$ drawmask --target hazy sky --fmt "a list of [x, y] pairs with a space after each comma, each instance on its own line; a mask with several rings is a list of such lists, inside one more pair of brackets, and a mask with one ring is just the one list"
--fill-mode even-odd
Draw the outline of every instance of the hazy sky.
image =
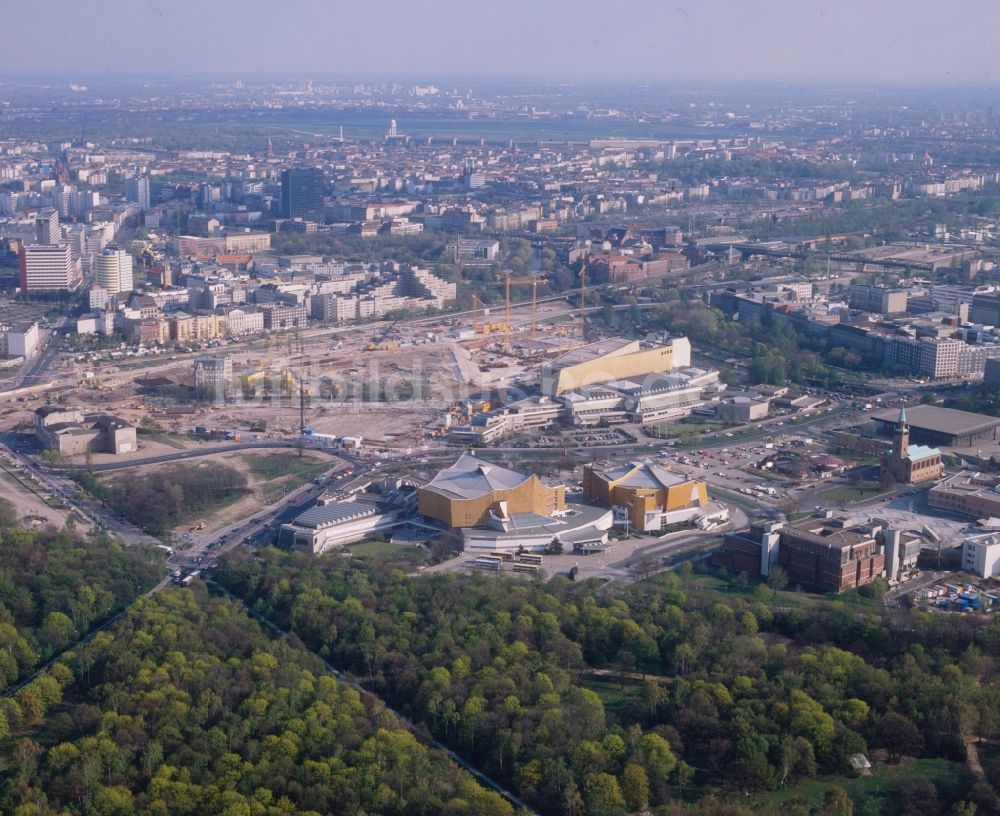
[[993, 42], [1000, 29], [1000, 3], [995, 0], [590, 0], [163, 0], [47, 0], [43, 3], [9, 0], [3, 10], [0, 75], [43, 74], [177, 74], [411, 78], [494, 77], [551, 79], [782, 80], [821, 82], [992, 84], [1000, 75], [1000, 51]]

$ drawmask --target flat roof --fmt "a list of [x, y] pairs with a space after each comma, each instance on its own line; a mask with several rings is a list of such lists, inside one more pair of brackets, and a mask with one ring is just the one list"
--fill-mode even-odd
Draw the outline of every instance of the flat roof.
[[[906, 407], [906, 416], [908, 424], [914, 428], [947, 434], [956, 435], [990, 429], [1000, 425], [1000, 418], [986, 415], [931, 405], [916, 405]], [[872, 418], [883, 423], [895, 424], [899, 416], [899, 409], [889, 409], [872, 413]]]
[[570, 534], [581, 536], [583, 540], [591, 540], [596, 537], [601, 537], [602, 532], [589, 530], [612, 512], [608, 509], [592, 505], [574, 504], [567, 504], [566, 512], [558, 515], [546, 517], [530, 513], [512, 515], [509, 532], [485, 526], [480, 526], [463, 529], [463, 537], [467, 539], [500, 541], [526, 536], [553, 535], [563, 540]]
[[818, 517], [807, 517], [807, 518], [788, 524], [783, 528], [798, 539], [829, 547], [844, 548], [853, 546], [871, 541], [873, 537], [859, 526], [854, 525], [841, 519], [829, 519]]
[[346, 501], [327, 505], [317, 505], [309, 509], [294, 519], [292, 523], [296, 526], [318, 529], [335, 524], [362, 518], [376, 514], [377, 510], [372, 505]]
[[1000, 477], [990, 474], [984, 474], [977, 471], [963, 470], [949, 477], [930, 488], [932, 493], [952, 492], [973, 495], [983, 495], [1000, 501]]
[[585, 362], [616, 352], [639, 341], [633, 339], [616, 337], [587, 344], [571, 350], [549, 362], [548, 366], [554, 370], [576, 365]]

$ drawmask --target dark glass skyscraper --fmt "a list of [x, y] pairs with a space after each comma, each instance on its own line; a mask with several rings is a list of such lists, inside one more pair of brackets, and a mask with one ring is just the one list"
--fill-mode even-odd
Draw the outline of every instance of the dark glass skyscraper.
[[281, 216], [287, 218], [296, 218], [323, 223], [324, 219], [323, 205], [324, 201], [324, 177], [321, 170], [313, 168], [283, 170], [281, 178]]

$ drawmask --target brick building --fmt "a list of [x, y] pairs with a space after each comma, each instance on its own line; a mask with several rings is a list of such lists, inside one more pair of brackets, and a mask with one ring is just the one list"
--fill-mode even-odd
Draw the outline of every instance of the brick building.
[[942, 459], [940, 450], [923, 445], [910, 444], [910, 430], [906, 418], [905, 407], [901, 407], [899, 417], [894, 430], [891, 451], [883, 456], [881, 466], [882, 481], [893, 481], [905, 484], [912, 484], [940, 478], [943, 473]]
[[860, 524], [823, 515], [817, 515], [792, 523], [770, 522], [754, 524], [748, 532], [726, 533], [723, 545], [713, 558], [715, 564], [739, 571], [768, 576], [775, 565], [781, 565], [790, 582], [820, 591], [840, 593], [866, 584], [885, 573], [882, 524]]

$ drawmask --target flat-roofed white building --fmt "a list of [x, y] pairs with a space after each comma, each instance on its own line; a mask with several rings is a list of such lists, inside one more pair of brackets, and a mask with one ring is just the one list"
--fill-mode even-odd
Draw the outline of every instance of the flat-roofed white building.
[[278, 540], [280, 545], [311, 554], [317, 555], [342, 546], [386, 534], [411, 519], [416, 503], [416, 494], [412, 485], [401, 482], [384, 488], [378, 495], [365, 493], [342, 500], [324, 498], [290, 522], [282, 525], [279, 531]]
[[22, 293], [52, 293], [73, 291], [80, 285], [82, 278], [80, 261], [74, 257], [70, 246], [64, 242], [53, 244], [31, 244], [23, 245], [20, 252], [20, 289]]
[[973, 573], [982, 578], [989, 578], [1000, 573], [1000, 537], [993, 533], [968, 537], [962, 541], [962, 570]]

